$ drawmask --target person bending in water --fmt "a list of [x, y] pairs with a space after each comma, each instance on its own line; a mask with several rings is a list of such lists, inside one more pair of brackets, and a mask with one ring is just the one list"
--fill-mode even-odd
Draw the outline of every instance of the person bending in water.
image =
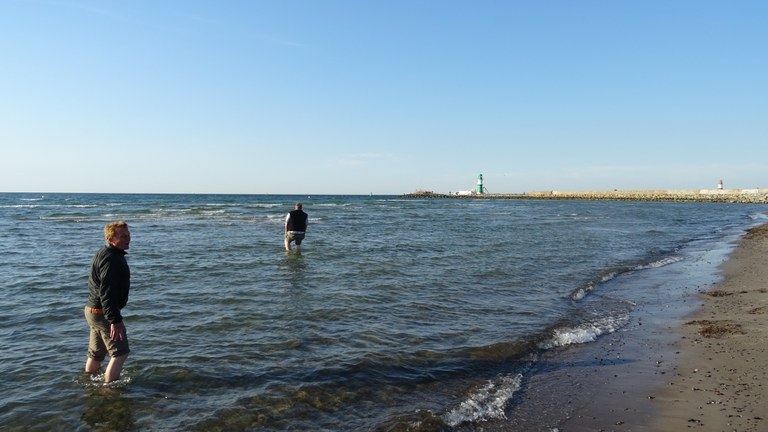
[[84, 313], [90, 329], [88, 355], [85, 366], [85, 373], [95, 374], [99, 373], [102, 362], [107, 354], [111, 357], [104, 376], [105, 383], [119, 379], [124, 364], [130, 351], [126, 332], [121, 311], [127, 304], [130, 285], [130, 271], [125, 256], [131, 240], [128, 225], [123, 221], [108, 223], [104, 228], [104, 236], [107, 244], [97, 251], [92, 261], [88, 284], [89, 293]]
[[291, 242], [295, 241], [297, 251], [299, 251], [302, 242], [304, 238], [308, 223], [308, 215], [302, 209], [302, 203], [296, 203], [294, 209], [288, 213], [285, 220], [284, 229], [285, 232], [284, 241], [286, 251], [291, 251]]

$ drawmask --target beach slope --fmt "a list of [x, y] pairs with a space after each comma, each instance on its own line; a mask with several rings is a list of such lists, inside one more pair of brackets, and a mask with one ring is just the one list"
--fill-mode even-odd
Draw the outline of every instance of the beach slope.
[[705, 431], [768, 431], [768, 224], [751, 229], [745, 234], [727, 262], [722, 267], [723, 281], [702, 294], [703, 306], [683, 325], [678, 354], [673, 372], [653, 401], [660, 411], [649, 430], [660, 431], [698, 430]]

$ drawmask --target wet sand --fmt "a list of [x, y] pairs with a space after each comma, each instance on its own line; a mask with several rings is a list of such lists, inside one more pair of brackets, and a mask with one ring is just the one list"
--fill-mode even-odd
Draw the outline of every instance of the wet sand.
[[578, 407], [553, 429], [563, 432], [584, 431], [730, 431], [749, 432], [768, 431], [768, 225], [762, 225], [751, 230], [741, 238], [729, 258], [721, 267], [722, 282], [702, 289], [690, 305], [693, 310], [682, 319], [665, 316], [661, 309], [645, 315], [646, 325], [636, 321], [628, 331], [630, 336], [619, 334], [611, 335], [585, 352], [583, 358], [592, 358], [600, 367], [593, 367], [587, 372], [590, 390], [589, 401]]
[[675, 360], [674, 371], [663, 388], [656, 394], [655, 403], [661, 410], [649, 426], [649, 430], [668, 431], [692, 430], [707, 431], [768, 431], [768, 224], [749, 230], [723, 267], [724, 281], [703, 294], [703, 306], [681, 328], [682, 336], [678, 344], [680, 351]]

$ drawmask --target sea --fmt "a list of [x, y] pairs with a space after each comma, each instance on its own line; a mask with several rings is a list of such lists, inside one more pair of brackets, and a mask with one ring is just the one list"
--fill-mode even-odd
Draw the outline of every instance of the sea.
[[[564, 369], [569, 355], [627, 327], [650, 301], [676, 302], [718, 280], [717, 268], [747, 228], [767, 222], [768, 204], [402, 198], [398, 196], [2, 193], [0, 197], [0, 430], [15, 431], [467, 431], [514, 420], [519, 402], [533, 396], [548, 415], [536, 421], [541, 430], [556, 430], [559, 402], [531, 389], [540, 356], [562, 356]], [[126, 220], [133, 236], [127, 257], [132, 273], [130, 299], [123, 313], [132, 350], [120, 380], [104, 385], [102, 377], [83, 374], [89, 332], [83, 315], [91, 257], [104, 244], [103, 225], [114, 220]], [[283, 221], [297, 201], [309, 215], [309, 228], [300, 252], [283, 250]], [[686, 283], [665, 284], [671, 272]]]

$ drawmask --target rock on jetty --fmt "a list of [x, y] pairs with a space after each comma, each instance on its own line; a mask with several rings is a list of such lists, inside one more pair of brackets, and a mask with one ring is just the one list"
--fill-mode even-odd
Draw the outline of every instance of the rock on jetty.
[[443, 194], [430, 191], [419, 191], [401, 196], [405, 198], [442, 198], [465, 199], [527, 199], [550, 200], [603, 200], [626, 201], [654, 201], [677, 202], [717, 202], [740, 203], [757, 203], [764, 204], [768, 203], [768, 189], [758, 188], [760, 189], [733, 189], [671, 190], [621, 190], [599, 191], [538, 191], [514, 194], [492, 194], [488, 193], [456, 194]]

